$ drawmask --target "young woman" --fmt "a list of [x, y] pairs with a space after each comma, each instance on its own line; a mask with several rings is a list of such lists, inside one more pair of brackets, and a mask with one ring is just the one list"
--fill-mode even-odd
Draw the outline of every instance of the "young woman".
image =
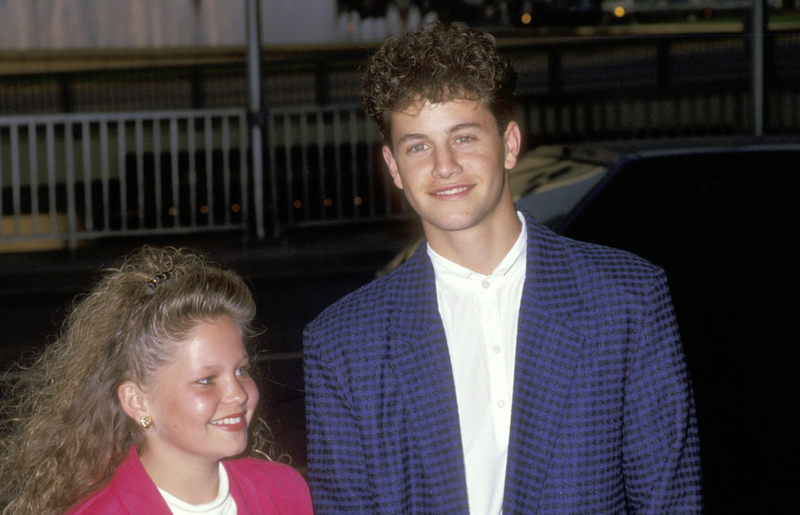
[[146, 247], [126, 260], [118, 269], [109, 270], [91, 292], [76, 303], [58, 340], [48, 348], [32, 367], [21, 370], [21, 377], [6, 400], [0, 462], [0, 488], [5, 514], [24, 515], [154, 514], [312, 514], [309, 491], [302, 477], [290, 467], [267, 460], [242, 457], [262, 453], [267, 427], [254, 415], [259, 394], [249, 372], [251, 365], [246, 345], [254, 337], [251, 325], [256, 310], [249, 290], [238, 275], [213, 266], [189, 251]]

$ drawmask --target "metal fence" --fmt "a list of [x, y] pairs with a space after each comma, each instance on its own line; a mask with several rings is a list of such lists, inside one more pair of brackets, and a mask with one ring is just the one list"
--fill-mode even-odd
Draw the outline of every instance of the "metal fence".
[[278, 234], [286, 226], [336, 224], [355, 221], [379, 221], [410, 216], [411, 211], [389, 179], [388, 173], [383, 173], [382, 142], [376, 126], [364, 113], [360, 104], [351, 103], [324, 107], [299, 107], [268, 110], [267, 145], [270, 197], [272, 202], [268, 206], [274, 234]]
[[[266, 56], [263, 70], [264, 112], [256, 120], [263, 124], [264, 168], [248, 170], [248, 120], [243, 109], [206, 109], [213, 106], [247, 105], [244, 65], [231, 63], [123, 71], [0, 77], [0, 112], [71, 110], [75, 113], [0, 117], [0, 211], [4, 215], [0, 243], [61, 237], [74, 246], [79, 240], [118, 235], [230, 230], [277, 236], [289, 227], [387, 220], [412, 214], [384, 171], [377, 128], [364, 115], [358, 100], [360, 67], [370, 48], [345, 48]], [[512, 59], [519, 74], [518, 116], [528, 149], [542, 144], [637, 138], [752, 134], [752, 40], [741, 32], [691, 35], [501, 40], [501, 49]], [[800, 135], [800, 34], [771, 32], [765, 39], [764, 93], [764, 134]], [[184, 106], [184, 111], [163, 111], [164, 106]], [[103, 110], [106, 114], [84, 113], [88, 109]], [[137, 105], [149, 112], [130, 112]]]
[[180, 233], [219, 230], [247, 230], [250, 176], [247, 163], [248, 131], [246, 112], [242, 109], [25, 116], [0, 118], [0, 211], [3, 221], [1, 243], [6, 246], [26, 242], [58, 242], [66, 240], [73, 249], [80, 240], [127, 235]]
[[[675, 37], [606, 38], [595, 41], [576, 39], [532, 49], [520, 45], [507, 49], [520, 75], [521, 122], [530, 145], [615, 139], [753, 134], [752, 43], [748, 35], [721, 33]], [[800, 35], [772, 33], [765, 38], [765, 88], [764, 133], [769, 134], [800, 134]]]

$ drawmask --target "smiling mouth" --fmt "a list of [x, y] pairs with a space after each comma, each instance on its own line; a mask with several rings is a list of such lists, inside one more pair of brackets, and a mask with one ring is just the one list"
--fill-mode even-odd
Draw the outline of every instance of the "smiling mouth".
[[243, 415], [238, 417], [226, 418], [221, 420], [211, 421], [210, 424], [215, 425], [233, 425], [241, 423], [243, 419]]
[[452, 195], [464, 192], [472, 188], [474, 186], [463, 186], [461, 187], [457, 187], [445, 190], [435, 192], [434, 195], [441, 196], [448, 195]]

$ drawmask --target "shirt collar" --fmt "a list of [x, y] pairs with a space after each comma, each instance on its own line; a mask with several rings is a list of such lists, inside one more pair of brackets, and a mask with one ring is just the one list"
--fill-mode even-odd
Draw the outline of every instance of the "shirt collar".
[[504, 276], [509, 272], [525, 253], [527, 246], [527, 228], [524, 216], [517, 210], [517, 215], [521, 223], [521, 228], [519, 236], [512, 247], [503, 259], [489, 276], [475, 272], [452, 261], [436, 253], [428, 244], [426, 249], [434, 267], [434, 271], [437, 277], [450, 275], [466, 279], [482, 279], [488, 277], [495, 277]]

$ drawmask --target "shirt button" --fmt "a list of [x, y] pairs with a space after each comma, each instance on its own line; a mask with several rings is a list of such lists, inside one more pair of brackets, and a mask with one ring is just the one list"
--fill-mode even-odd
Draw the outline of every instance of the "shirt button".
[[490, 282], [486, 279], [484, 279], [481, 284], [484, 289], [488, 289], [490, 286]]
[[492, 347], [492, 351], [496, 354], [498, 354], [501, 352], [501, 348], [499, 345], [495, 345]]
[[500, 408], [504, 408], [505, 406], [505, 402], [504, 400], [500, 400], [499, 402], [498, 400], [497, 406]]

